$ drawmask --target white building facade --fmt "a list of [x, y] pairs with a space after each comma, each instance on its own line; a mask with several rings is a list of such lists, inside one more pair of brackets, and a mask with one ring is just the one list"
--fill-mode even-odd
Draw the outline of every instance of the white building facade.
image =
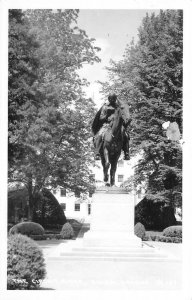
[[74, 219], [78, 220], [84, 219], [89, 217], [91, 212], [91, 201], [92, 197], [88, 196], [83, 198], [79, 195], [74, 195], [76, 194], [67, 192], [64, 188], [59, 187], [51, 192], [53, 193], [53, 194], [56, 198], [63, 209], [66, 217], [68, 219]]
[[[73, 193], [69, 193], [63, 188], [58, 187], [58, 188], [52, 191], [52, 192], [62, 207], [64, 211], [65, 215], [67, 219], [89, 219], [91, 214], [91, 208], [92, 196], [88, 195], [83, 197], [80, 195], [76, 195]], [[126, 161], [120, 158], [117, 168], [116, 172], [115, 181], [116, 186], [120, 187], [124, 182], [130, 178], [130, 176], [134, 176], [134, 167], [140, 157], [135, 157], [128, 161]], [[100, 161], [96, 161], [95, 166], [91, 169], [94, 175], [95, 183], [96, 187], [104, 185], [103, 178], [103, 168]], [[134, 193], [135, 197], [135, 205], [142, 200], [144, 195], [144, 190], [138, 194]]]

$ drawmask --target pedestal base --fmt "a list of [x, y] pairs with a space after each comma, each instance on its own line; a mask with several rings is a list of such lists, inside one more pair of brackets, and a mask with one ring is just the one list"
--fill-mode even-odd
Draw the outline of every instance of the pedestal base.
[[134, 197], [132, 194], [128, 194], [127, 191], [121, 188], [112, 188], [102, 187], [104, 188], [97, 189], [93, 197], [92, 210], [91, 224], [90, 231], [84, 235], [84, 246], [115, 247], [142, 247], [142, 240], [134, 235]]

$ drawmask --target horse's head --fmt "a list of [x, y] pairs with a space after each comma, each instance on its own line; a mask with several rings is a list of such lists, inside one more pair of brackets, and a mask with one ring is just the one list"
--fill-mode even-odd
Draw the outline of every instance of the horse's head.
[[121, 114], [121, 109], [118, 107], [115, 111], [113, 120], [112, 129], [112, 133], [114, 136], [120, 134], [123, 122], [122, 113]]

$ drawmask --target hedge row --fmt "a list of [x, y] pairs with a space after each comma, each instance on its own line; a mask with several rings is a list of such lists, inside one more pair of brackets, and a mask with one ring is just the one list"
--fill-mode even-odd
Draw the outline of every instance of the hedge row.
[[50, 230], [57, 229], [61, 230], [63, 226], [64, 225], [57, 224], [51, 225], [53, 224], [45, 224], [44, 227], [46, 230], [52, 229]]
[[145, 235], [143, 239], [143, 241], [154, 241], [159, 242], [174, 243], [182, 243], [182, 238], [172, 237], [168, 237], [161, 235], [163, 236], [155, 235], [150, 236]]
[[34, 240], [50, 240], [55, 239], [60, 240], [58, 239], [62, 239], [64, 238], [60, 235], [62, 234], [44, 234], [42, 235], [30, 235], [29, 237], [33, 239]]
[[39, 224], [34, 222], [23, 222], [15, 225], [10, 229], [9, 234], [12, 235], [20, 233], [21, 234], [26, 235], [30, 237], [35, 240], [39, 240], [56, 239], [69, 239], [73, 237], [74, 236], [74, 232], [73, 228], [69, 222], [65, 223], [62, 227], [61, 232], [57, 234], [53, 233], [46, 234], [43, 227]]

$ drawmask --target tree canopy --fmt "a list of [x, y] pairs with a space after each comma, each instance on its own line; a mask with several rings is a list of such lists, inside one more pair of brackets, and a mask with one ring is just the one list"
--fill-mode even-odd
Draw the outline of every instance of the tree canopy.
[[79, 10], [28, 10], [23, 12], [19, 10], [9, 10], [9, 17], [9, 180], [23, 181], [28, 189], [30, 209], [32, 213], [35, 196], [43, 187], [60, 185], [72, 190], [83, 192], [88, 190], [90, 186], [89, 177], [90, 173], [89, 166], [92, 162], [90, 121], [95, 112], [95, 107], [92, 99], [87, 99], [82, 91], [82, 86], [88, 84], [85, 80], [81, 80], [76, 71], [86, 63], [100, 62], [96, 54], [99, 49], [93, 45], [93, 39], [88, 38], [85, 31], [79, 29], [76, 25]]
[[145, 181], [146, 187], [146, 199], [156, 201], [163, 201], [174, 204], [181, 205], [182, 175], [182, 150], [179, 142], [168, 140], [162, 127], [163, 123], [168, 121], [177, 123], [182, 134], [182, 77], [183, 49], [183, 14], [181, 10], [161, 10], [159, 14], [146, 15], [139, 29], [137, 42], [132, 41], [127, 47], [125, 51], [124, 58], [119, 62], [112, 61], [108, 68], [110, 83], [102, 82], [103, 93], [107, 93], [112, 89], [118, 94], [119, 98], [123, 99], [129, 103], [132, 116], [132, 121], [130, 129], [132, 156], [139, 152], [142, 154], [135, 170], [134, 182], [136, 186]]

